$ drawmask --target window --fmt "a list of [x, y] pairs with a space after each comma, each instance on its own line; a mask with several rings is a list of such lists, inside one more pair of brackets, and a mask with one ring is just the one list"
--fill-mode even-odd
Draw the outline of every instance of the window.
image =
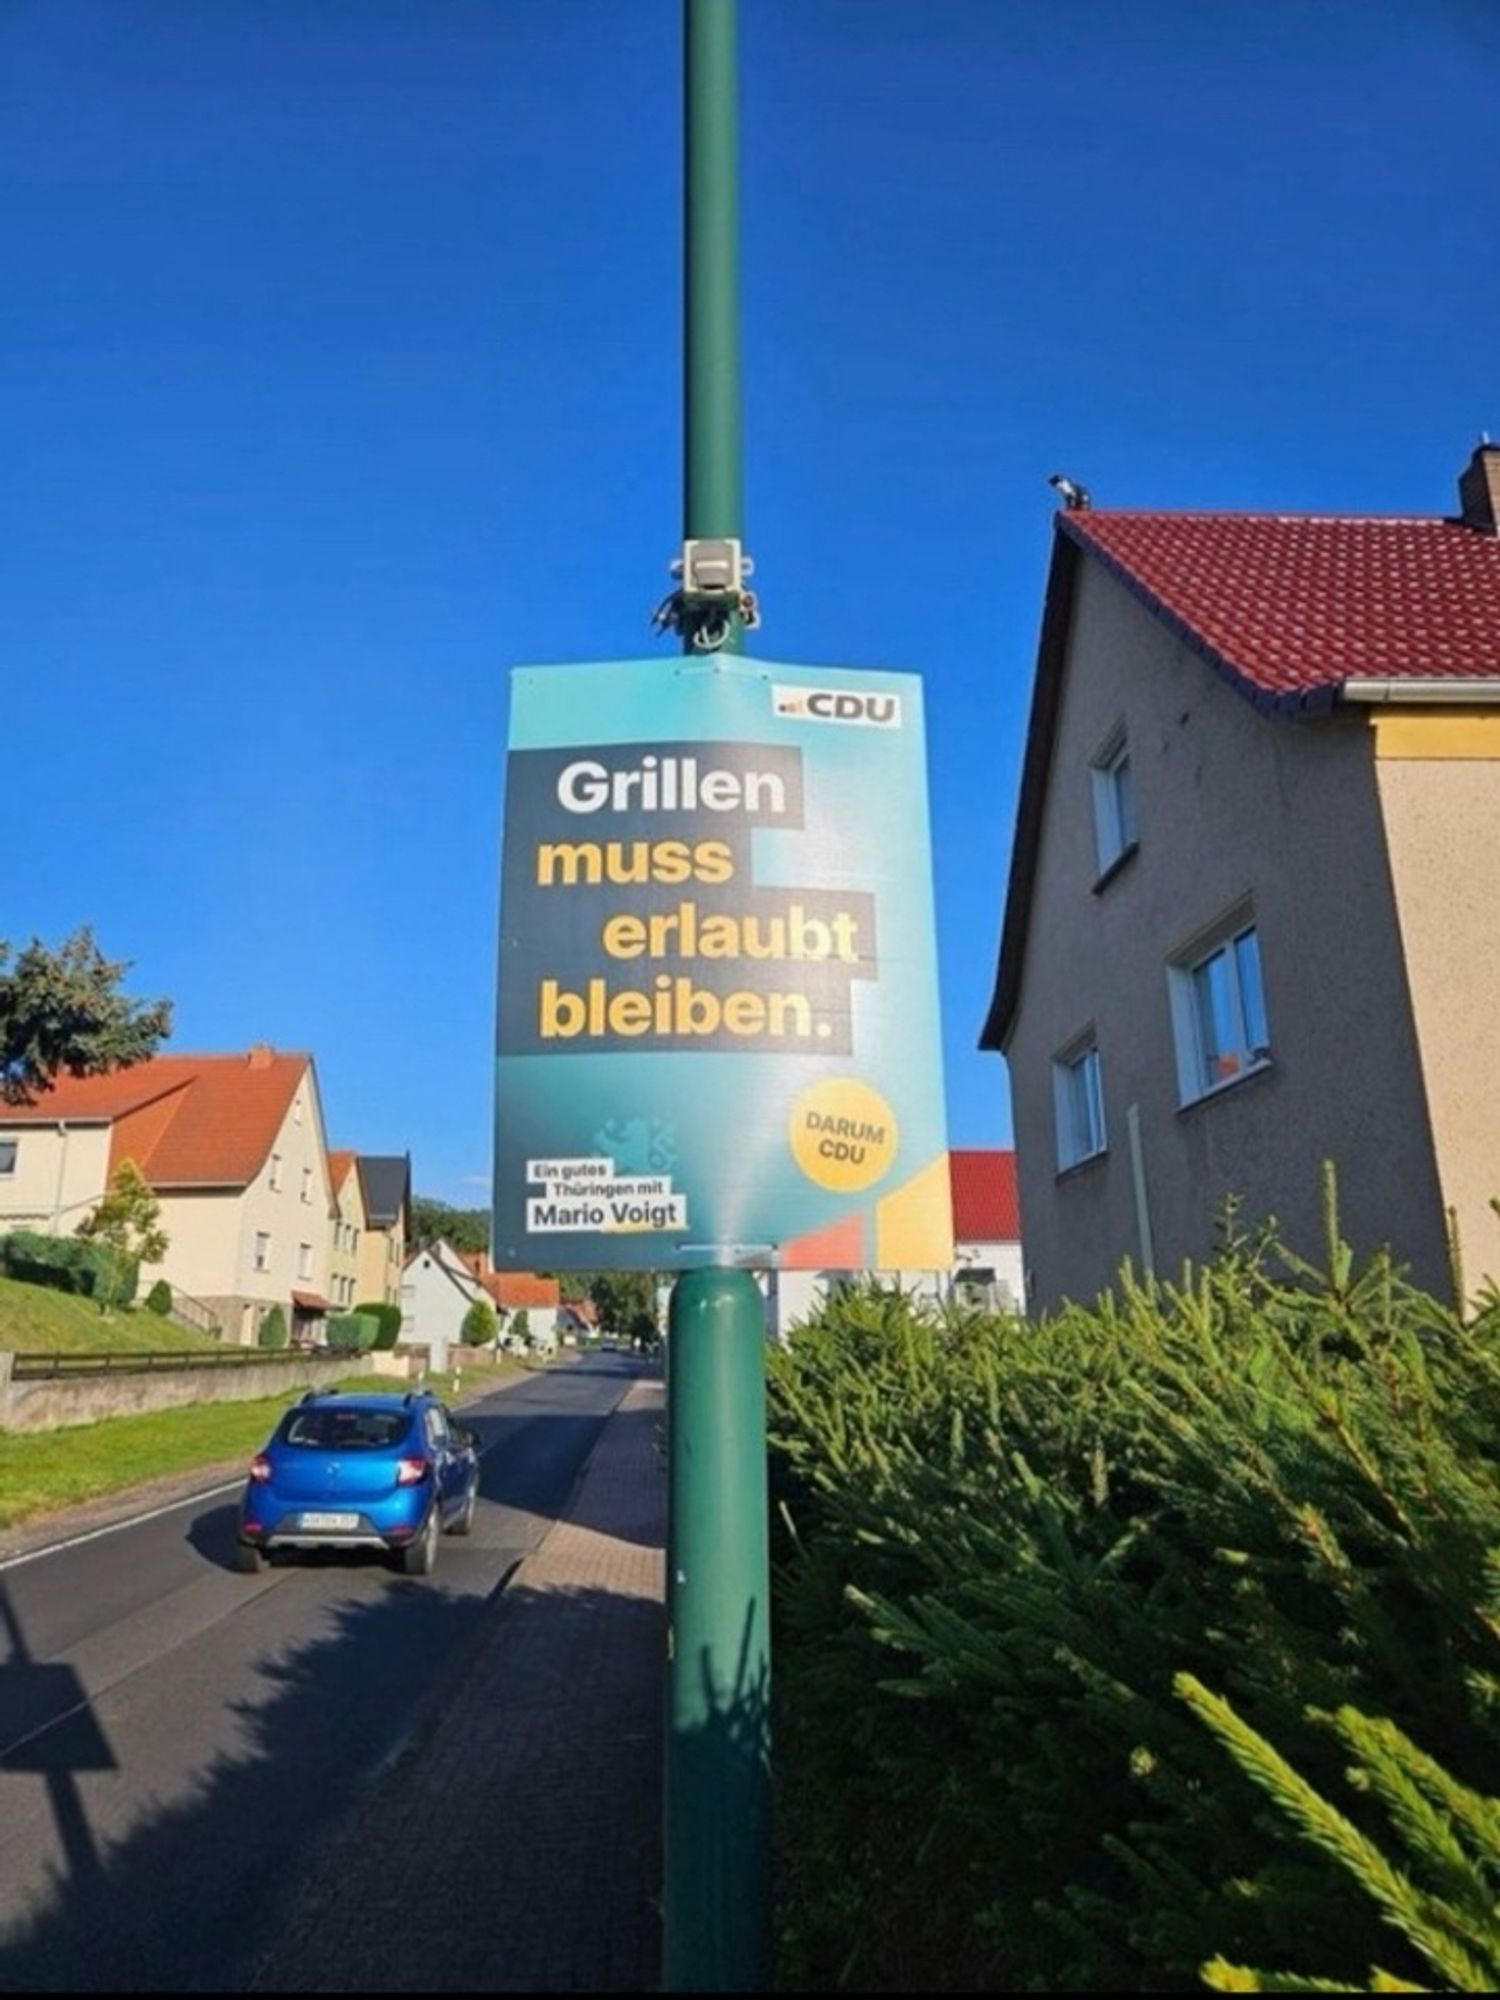
[[257, 1232], [254, 1241], [254, 1268], [258, 1271], [266, 1271], [269, 1267], [271, 1237], [267, 1232]]
[[1129, 746], [1123, 732], [1117, 732], [1092, 766], [1091, 772], [1098, 871], [1102, 878], [1136, 848], [1137, 836]]
[[297, 1265], [298, 1276], [305, 1279], [311, 1277], [312, 1265], [312, 1247], [308, 1242], [299, 1243]]
[[955, 1271], [953, 1289], [954, 1300], [963, 1309], [978, 1312], [989, 1312], [994, 1310], [996, 1298], [996, 1273], [992, 1267], [966, 1267]]
[[1055, 1060], [1053, 1065], [1058, 1165], [1061, 1172], [1103, 1153], [1107, 1146], [1099, 1052], [1093, 1040], [1088, 1038]]
[[295, 1411], [282, 1421], [280, 1440], [289, 1446], [328, 1451], [388, 1450], [400, 1443], [410, 1431], [412, 1422], [410, 1412], [357, 1407], [324, 1405]]
[[312, 1173], [310, 1167], [303, 1167], [301, 1175], [301, 1200], [305, 1203], [310, 1202]]
[[18, 1151], [18, 1141], [12, 1139], [0, 1140], [0, 1175], [8, 1176], [15, 1174]]
[[281, 1156], [277, 1153], [273, 1153], [271, 1157], [269, 1175], [269, 1186], [272, 1191], [279, 1191], [281, 1184]]
[[1201, 943], [1169, 969], [1181, 1102], [1191, 1103], [1237, 1081], [1267, 1064], [1270, 1052], [1257, 929], [1241, 914], [1205, 946]]

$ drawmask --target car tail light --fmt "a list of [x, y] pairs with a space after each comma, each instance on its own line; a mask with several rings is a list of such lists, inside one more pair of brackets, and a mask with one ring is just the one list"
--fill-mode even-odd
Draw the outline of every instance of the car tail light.
[[427, 1465], [424, 1459], [417, 1457], [404, 1457], [397, 1463], [397, 1486], [406, 1486], [420, 1483], [427, 1475]]
[[264, 1483], [270, 1481], [272, 1470], [270, 1462], [265, 1453], [255, 1455], [250, 1464], [249, 1474], [251, 1481], [258, 1483]]

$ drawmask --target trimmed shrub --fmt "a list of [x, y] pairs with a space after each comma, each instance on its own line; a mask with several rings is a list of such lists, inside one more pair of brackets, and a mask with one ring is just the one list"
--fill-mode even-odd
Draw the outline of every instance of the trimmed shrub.
[[346, 1314], [329, 1316], [325, 1324], [325, 1341], [328, 1348], [334, 1352], [359, 1354], [371, 1351], [375, 1347], [381, 1331], [379, 1320], [372, 1314], [360, 1311]]
[[170, 1315], [173, 1303], [173, 1295], [171, 1285], [164, 1279], [157, 1279], [148, 1292], [144, 1303], [147, 1310], [161, 1317]]
[[513, 1344], [528, 1350], [532, 1340], [532, 1336], [528, 1309], [520, 1308], [515, 1311], [510, 1321], [508, 1331]]
[[259, 1346], [264, 1349], [284, 1349], [287, 1345], [289, 1336], [285, 1314], [280, 1304], [274, 1304], [262, 1317], [258, 1331], [257, 1340]]
[[475, 1347], [492, 1346], [496, 1338], [498, 1327], [498, 1320], [493, 1307], [483, 1300], [475, 1300], [470, 1305], [463, 1321], [460, 1336], [463, 1345]]
[[776, 1602], [780, 1986], [785, 1991], [1190, 1991], [1206, 1979], [1229, 1990], [1493, 1989], [1500, 1974], [1500, 1799], [1500, 1305], [1467, 1321], [1409, 1285], [1386, 1255], [1359, 1269], [1338, 1236], [1331, 1205], [1323, 1270], [1233, 1233], [1220, 1259], [1174, 1286], [1123, 1278], [1115, 1296], [1039, 1323], [930, 1310], [865, 1289], [838, 1298], [770, 1360], [774, 1483], [782, 1506]]
[[402, 1320], [402, 1311], [399, 1304], [384, 1301], [358, 1303], [354, 1308], [356, 1314], [372, 1316], [377, 1320], [379, 1330], [374, 1344], [376, 1349], [384, 1351], [394, 1350], [400, 1335]]
[[5, 1236], [0, 1254], [5, 1274], [23, 1282], [38, 1284], [126, 1306], [135, 1298], [139, 1276], [139, 1263], [103, 1245], [74, 1236], [52, 1236], [22, 1229]]

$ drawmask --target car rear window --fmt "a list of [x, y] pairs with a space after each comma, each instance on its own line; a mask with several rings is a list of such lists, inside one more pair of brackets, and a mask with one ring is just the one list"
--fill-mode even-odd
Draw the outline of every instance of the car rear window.
[[283, 1425], [282, 1442], [289, 1445], [326, 1450], [377, 1450], [394, 1446], [404, 1437], [411, 1424], [410, 1412], [363, 1408], [337, 1408], [324, 1407], [294, 1411]]

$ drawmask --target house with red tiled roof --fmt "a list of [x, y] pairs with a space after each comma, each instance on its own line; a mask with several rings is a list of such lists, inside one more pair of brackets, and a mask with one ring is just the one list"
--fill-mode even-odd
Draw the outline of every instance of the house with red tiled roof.
[[[1021, 1242], [1015, 1154], [1007, 1148], [952, 1149], [948, 1155], [955, 1244], [953, 1265], [942, 1271], [872, 1271], [860, 1274], [919, 1300], [992, 1312], [1017, 1312], [1025, 1309], [1024, 1262]], [[768, 1330], [777, 1339], [787, 1339], [797, 1324], [811, 1316], [832, 1290], [851, 1281], [847, 1271], [783, 1270], [763, 1274]]]
[[266, 1311], [280, 1303], [293, 1333], [312, 1334], [328, 1308], [330, 1187], [318, 1084], [311, 1057], [258, 1045], [244, 1052], [203, 1056], [168, 1054], [104, 1076], [59, 1078], [30, 1105], [0, 1107], [0, 1230], [23, 1227], [70, 1235], [100, 1199], [121, 1160], [133, 1159], [159, 1198], [169, 1248], [161, 1265], [143, 1270], [143, 1287], [159, 1277], [212, 1312], [230, 1341], [253, 1342]]
[[331, 1195], [328, 1253], [328, 1295], [335, 1310], [345, 1313], [365, 1298], [359, 1287], [361, 1264], [361, 1246], [369, 1228], [356, 1152], [337, 1148], [327, 1155]]
[[556, 1278], [523, 1272], [501, 1272], [495, 1271], [486, 1252], [457, 1252], [460, 1261], [481, 1286], [500, 1317], [503, 1329], [516, 1313], [526, 1311], [530, 1344], [549, 1348], [557, 1345], [561, 1302], [560, 1284]]
[[1496, 994], [1500, 957], [1500, 448], [1483, 442], [1463, 471], [1454, 515], [1423, 517], [1114, 513], [1075, 502], [1056, 518], [995, 990], [981, 1045], [1005, 1052], [1011, 1075], [1030, 1303], [1043, 1308], [1108, 1287], [1124, 1260], [1168, 1275], [1212, 1250], [1226, 1197], [1239, 1199], [1244, 1219], [1274, 1216], [1292, 1247], [1315, 1255], [1322, 1240], [1322, 1162], [1337, 1167], [1342, 1231], [1360, 1252], [1389, 1242], [1423, 1285], [1449, 1289], [1448, 1215], [1456, 1219], [1470, 1280], [1500, 1273], [1500, 1107]]

